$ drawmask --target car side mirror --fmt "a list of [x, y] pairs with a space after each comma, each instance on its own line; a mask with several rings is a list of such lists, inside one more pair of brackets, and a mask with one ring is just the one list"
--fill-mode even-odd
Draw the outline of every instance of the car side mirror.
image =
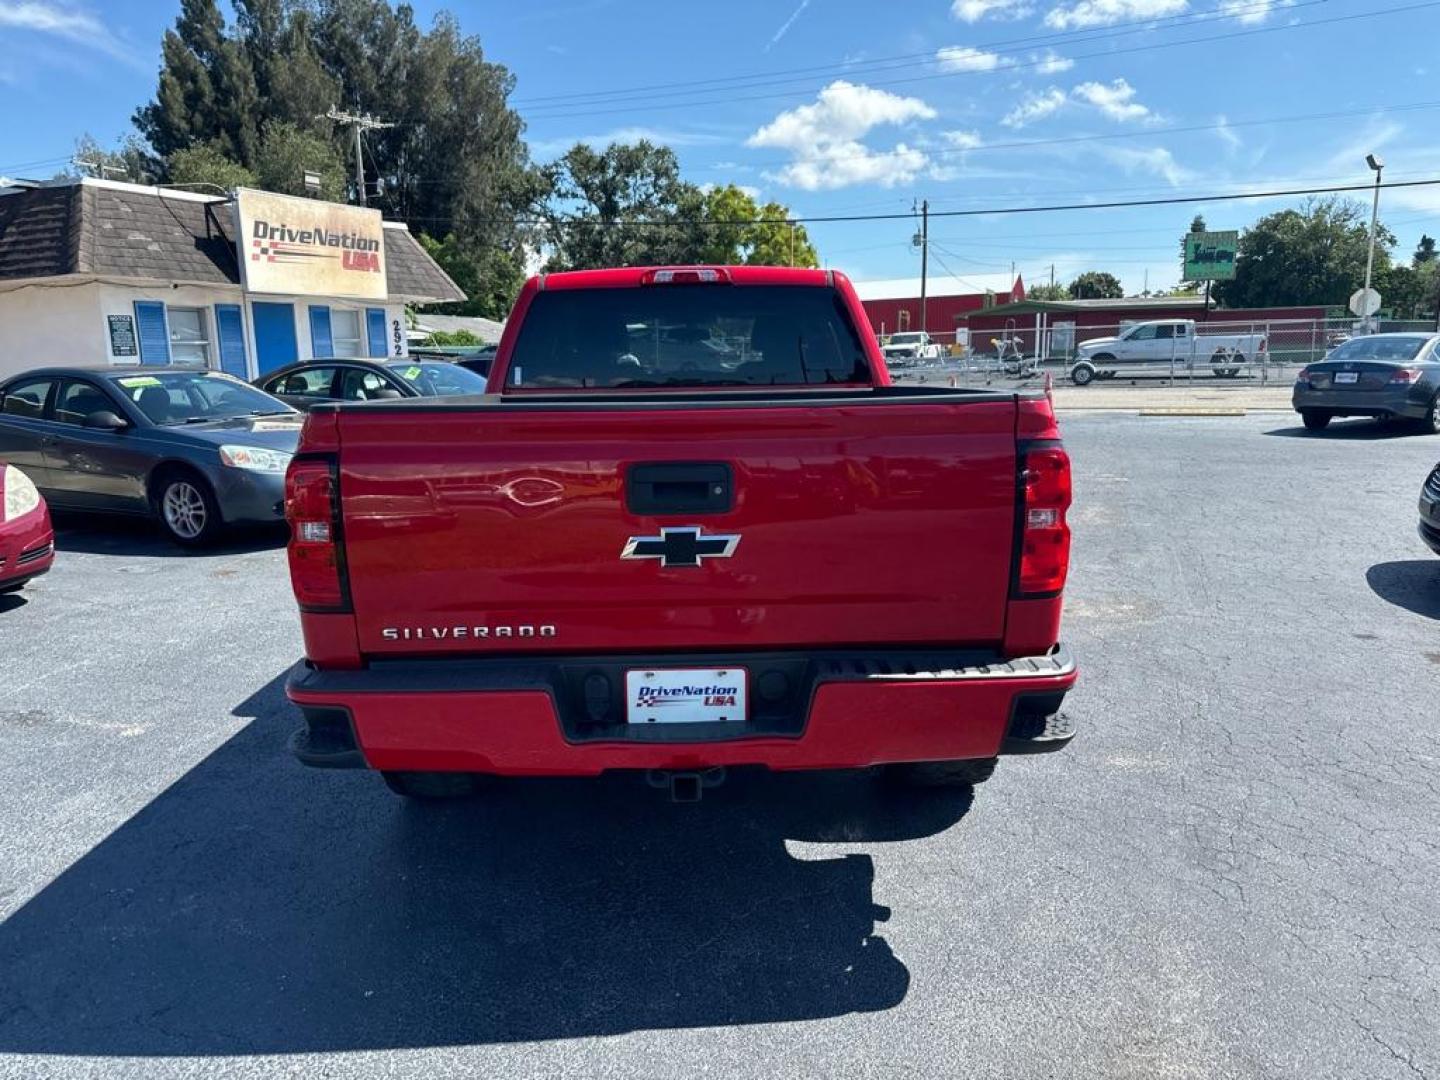
[[130, 426], [130, 423], [111, 410], [99, 410], [86, 415], [83, 422], [84, 427], [92, 429], [114, 431], [120, 431]]
[[380, 400], [388, 400], [401, 399], [403, 396], [400, 391], [390, 388], [382, 388], [376, 392], [375, 399]]

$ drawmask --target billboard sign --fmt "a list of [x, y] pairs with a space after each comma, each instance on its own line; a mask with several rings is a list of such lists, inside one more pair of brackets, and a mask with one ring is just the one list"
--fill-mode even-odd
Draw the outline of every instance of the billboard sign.
[[237, 244], [243, 284], [250, 292], [383, 300], [388, 296], [383, 222], [380, 211], [241, 188], [236, 192]]
[[1187, 233], [1182, 240], [1184, 259], [1182, 279], [1187, 281], [1230, 280], [1234, 278], [1239, 235], [1237, 231]]

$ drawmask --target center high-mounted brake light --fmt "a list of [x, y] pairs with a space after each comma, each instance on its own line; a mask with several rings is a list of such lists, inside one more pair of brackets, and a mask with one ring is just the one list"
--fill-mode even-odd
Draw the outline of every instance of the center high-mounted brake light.
[[1070, 533], [1065, 517], [1072, 495], [1070, 458], [1061, 446], [1040, 444], [1023, 449], [1019, 461], [1020, 474], [1019, 491], [1022, 502], [1019, 520], [1021, 529], [1015, 589], [1018, 598], [1055, 595], [1063, 589], [1068, 572]]
[[659, 269], [646, 272], [641, 278], [641, 285], [721, 283], [729, 284], [731, 280], [728, 271], [723, 268], [687, 268], [683, 269]]
[[293, 591], [302, 610], [313, 612], [346, 612], [350, 607], [339, 530], [338, 484], [335, 464], [331, 460], [306, 458], [292, 461], [286, 476], [285, 515], [291, 531], [288, 553]]

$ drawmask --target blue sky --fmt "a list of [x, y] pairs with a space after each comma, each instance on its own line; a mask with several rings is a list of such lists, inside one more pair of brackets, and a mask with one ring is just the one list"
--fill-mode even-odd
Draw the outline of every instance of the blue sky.
[[[1411, 0], [899, 0], [731, 0], [708, 3], [638, 0], [531, 0], [530, 4], [422, 3], [414, 4], [422, 25], [444, 6], [519, 78], [514, 98], [536, 158], [552, 157], [573, 142], [648, 137], [674, 147], [692, 181], [741, 184], [804, 215], [904, 213], [922, 196], [938, 211], [1367, 183], [1366, 151], [1385, 156], [1387, 181], [1440, 177], [1440, 4]], [[48, 176], [85, 130], [108, 142], [126, 132], [131, 111], [152, 96], [162, 31], [174, 21], [179, 0], [0, 0], [0, 174]], [[1131, 291], [1174, 284], [1178, 238], [1198, 209], [1212, 228], [1237, 228], [1293, 199], [931, 220], [935, 273], [1006, 273], [1012, 262], [1030, 283], [1094, 268], [1115, 271]], [[910, 220], [813, 225], [810, 232], [826, 262], [860, 279], [918, 274]], [[1381, 208], [1406, 258], [1422, 231], [1440, 235], [1440, 188], [1386, 191]]]

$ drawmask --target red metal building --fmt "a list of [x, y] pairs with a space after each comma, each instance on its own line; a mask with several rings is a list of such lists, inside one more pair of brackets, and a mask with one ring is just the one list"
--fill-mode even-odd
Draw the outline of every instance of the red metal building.
[[[926, 323], [924, 329], [948, 342], [957, 329], [966, 329], [965, 316], [992, 306], [1022, 301], [1026, 297], [1023, 282], [1019, 274], [1012, 278], [1005, 274], [980, 274], [962, 278], [950, 276], [930, 276], [927, 282]], [[920, 330], [920, 281], [919, 277], [853, 283], [876, 334]]]

